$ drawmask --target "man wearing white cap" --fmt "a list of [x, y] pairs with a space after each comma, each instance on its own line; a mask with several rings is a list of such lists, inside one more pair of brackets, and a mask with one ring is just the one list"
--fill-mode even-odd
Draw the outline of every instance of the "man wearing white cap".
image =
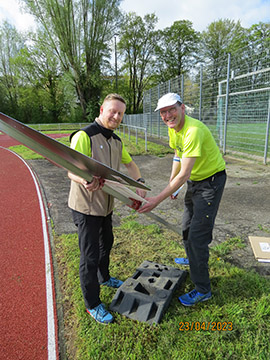
[[174, 149], [175, 153], [169, 184], [155, 197], [147, 198], [148, 202], [138, 210], [140, 213], [149, 212], [165, 199], [170, 196], [187, 181], [187, 191], [185, 195], [182, 230], [185, 249], [190, 267], [190, 276], [196, 288], [188, 293], [179, 297], [180, 302], [186, 306], [191, 306], [199, 302], [209, 300], [212, 295], [208, 268], [209, 250], [208, 246], [212, 240], [212, 233], [216, 216], [226, 181], [225, 162], [213, 137], [208, 127], [200, 121], [185, 115], [185, 107], [179, 95], [174, 93], [168, 93], [159, 99], [157, 108], [164, 123], [168, 126], [169, 140], [170, 147]]

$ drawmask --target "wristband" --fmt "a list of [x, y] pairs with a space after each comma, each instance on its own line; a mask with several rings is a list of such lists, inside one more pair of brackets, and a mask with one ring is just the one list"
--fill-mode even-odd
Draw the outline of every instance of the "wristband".
[[173, 157], [173, 161], [180, 162], [181, 161], [179, 157], [175, 156]]
[[142, 178], [138, 178], [136, 181], [138, 182], [145, 183], [145, 182], [144, 178], [140, 177]]

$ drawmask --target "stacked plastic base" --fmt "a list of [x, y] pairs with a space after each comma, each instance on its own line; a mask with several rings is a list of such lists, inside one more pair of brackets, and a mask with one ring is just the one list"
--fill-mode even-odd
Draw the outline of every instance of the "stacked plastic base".
[[132, 277], [127, 279], [117, 291], [110, 306], [110, 310], [117, 312], [129, 318], [142, 322], [146, 322], [149, 324], [160, 323], [163, 315], [168, 307], [174, 291], [183, 283], [186, 278], [187, 273], [179, 269], [163, 265], [148, 261], [144, 261], [137, 269], [135, 273]]

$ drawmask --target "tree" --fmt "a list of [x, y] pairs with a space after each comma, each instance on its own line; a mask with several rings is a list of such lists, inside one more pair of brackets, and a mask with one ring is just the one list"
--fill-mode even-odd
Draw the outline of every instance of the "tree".
[[6, 111], [8, 113], [12, 116], [17, 116], [18, 112], [19, 83], [18, 78], [18, 70], [14, 64], [14, 59], [22, 48], [24, 47], [24, 40], [17, 31], [15, 27], [6, 22], [5, 21], [0, 29], [0, 82], [2, 91], [1, 92], [2, 111]]
[[118, 46], [120, 53], [123, 58], [123, 64], [122, 71], [127, 71], [129, 78], [129, 92], [127, 108], [127, 112], [137, 113], [141, 105], [144, 90], [146, 89], [151, 79], [151, 73], [153, 66], [153, 62], [154, 50], [157, 39], [157, 31], [154, 30], [158, 19], [154, 14], [147, 14], [142, 18], [134, 13], [130, 13], [125, 16], [120, 32], [120, 40]]
[[199, 33], [192, 28], [192, 22], [187, 20], [182, 20], [180, 21], [175, 21], [171, 27], [168, 27], [161, 31], [161, 37], [158, 45], [156, 49], [156, 54], [157, 58], [156, 67], [159, 74], [159, 80], [163, 82], [187, 72], [196, 62], [197, 57], [196, 53], [198, 49], [199, 37], [200, 39]]
[[69, 72], [74, 84], [84, 118], [90, 117], [92, 119], [97, 115], [101, 92], [101, 68], [105, 60], [109, 55], [108, 42], [114, 33], [120, 16], [119, 8], [120, 0], [23, 0], [27, 7], [44, 29], [47, 35], [49, 45], [57, 56], [64, 72]]
[[246, 47], [242, 56], [244, 56], [245, 60], [246, 67], [249, 72], [255, 71], [269, 66], [270, 48], [270, 23], [264, 23], [260, 22], [260, 23], [252, 25], [250, 28], [245, 30], [246, 40]]
[[212, 22], [208, 27], [207, 30], [202, 32], [202, 36], [200, 50], [201, 59], [205, 64], [205, 68], [204, 77], [205, 81], [209, 80], [211, 86], [209, 86], [210, 91], [209, 94], [203, 93], [204, 97], [209, 96], [209, 101], [204, 101], [204, 104], [211, 108], [215, 107], [215, 103], [218, 90], [218, 81], [222, 78], [226, 78], [227, 72], [227, 63], [228, 53], [238, 50], [243, 40], [243, 29], [241, 26], [239, 21], [237, 22], [227, 19]]
[[[57, 57], [48, 45], [46, 35], [43, 31], [39, 30], [35, 33], [27, 36], [32, 39], [29, 45], [20, 51], [15, 60], [16, 67], [20, 69], [21, 81], [25, 83], [25, 88], [28, 88], [28, 92], [34, 91], [32, 99], [38, 101], [38, 106], [40, 111], [39, 118], [39, 122], [59, 122], [63, 121], [67, 122], [70, 118], [71, 108], [74, 104], [76, 108], [75, 100], [76, 96], [74, 89], [71, 85], [67, 86], [72, 81], [68, 81], [68, 76], [62, 70]], [[36, 106], [35, 102], [30, 105], [25, 101], [20, 103], [21, 107], [24, 105], [25, 111], [29, 111], [29, 106], [35, 108]]]

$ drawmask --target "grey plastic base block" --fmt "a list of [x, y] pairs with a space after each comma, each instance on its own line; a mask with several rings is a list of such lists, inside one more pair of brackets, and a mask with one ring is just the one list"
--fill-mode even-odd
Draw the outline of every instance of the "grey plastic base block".
[[156, 323], [160, 323], [163, 315], [168, 307], [174, 292], [186, 278], [187, 273], [179, 269], [156, 263], [149, 261], [144, 261], [137, 269], [133, 276], [127, 279], [117, 291], [110, 306], [110, 310], [117, 312], [129, 318], [150, 324]]

